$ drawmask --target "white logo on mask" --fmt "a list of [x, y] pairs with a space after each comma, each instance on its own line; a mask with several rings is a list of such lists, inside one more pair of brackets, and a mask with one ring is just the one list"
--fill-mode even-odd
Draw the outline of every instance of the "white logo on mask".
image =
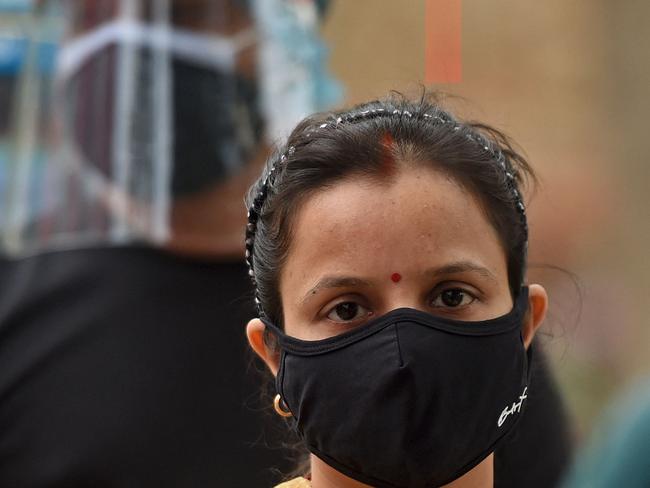
[[497, 423], [499, 428], [503, 425], [510, 414], [520, 413], [523, 402], [527, 397], [527, 387], [525, 387], [522, 393], [519, 397], [519, 402], [513, 402], [511, 407], [507, 406], [502, 411]]

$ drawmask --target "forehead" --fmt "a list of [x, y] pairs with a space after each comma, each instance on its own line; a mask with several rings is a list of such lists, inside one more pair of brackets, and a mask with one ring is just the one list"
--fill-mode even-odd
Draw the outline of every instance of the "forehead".
[[307, 286], [322, 275], [335, 272], [351, 273], [370, 277], [388, 272], [413, 273], [419, 270], [453, 260], [471, 259], [506, 275], [505, 255], [495, 230], [489, 222], [477, 198], [446, 175], [432, 169], [408, 167], [389, 180], [379, 182], [366, 178], [348, 179], [310, 196], [303, 201], [295, 217], [290, 248], [280, 279], [280, 288], [283, 295], [288, 285], [292, 288]]

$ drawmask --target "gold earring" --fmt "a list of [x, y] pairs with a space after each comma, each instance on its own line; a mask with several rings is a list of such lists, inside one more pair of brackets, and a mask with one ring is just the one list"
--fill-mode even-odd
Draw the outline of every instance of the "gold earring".
[[288, 417], [293, 416], [291, 412], [282, 408], [281, 403], [284, 404], [280, 395], [281, 394], [276, 394], [273, 404], [275, 410], [277, 414], [283, 417]]

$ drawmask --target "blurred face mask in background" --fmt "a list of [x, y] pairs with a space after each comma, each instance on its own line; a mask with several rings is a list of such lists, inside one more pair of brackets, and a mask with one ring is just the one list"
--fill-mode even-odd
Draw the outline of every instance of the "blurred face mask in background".
[[[75, 106], [79, 109], [68, 117], [83, 118], [87, 99], [83, 98], [79, 84], [98, 86], [107, 71], [117, 70], [116, 82], [108, 88], [113, 96], [112, 112], [122, 111], [123, 126], [89, 134], [86, 124], [69, 134], [83, 161], [92, 165], [108, 178], [115, 176], [115, 165], [106, 160], [106, 143], [97, 145], [99, 139], [112, 136], [107, 150], [120, 153], [127, 152], [132, 157], [125, 165], [138, 166], [138, 172], [149, 166], [151, 174], [163, 170], [167, 165], [172, 197], [195, 193], [225, 178], [248, 160], [260, 142], [263, 132], [263, 123], [260, 111], [255, 63], [247, 70], [237, 69], [242, 51], [256, 46], [256, 31], [250, 26], [229, 37], [216, 33], [194, 32], [160, 23], [146, 24], [126, 19], [112, 21], [64, 46], [60, 55], [58, 80], [67, 106]], [[147, 201], [154, 188], [146, 188], [146, 177], [130, 180], [136, 185], [123, 188], [124, 192], [140, 201]]]

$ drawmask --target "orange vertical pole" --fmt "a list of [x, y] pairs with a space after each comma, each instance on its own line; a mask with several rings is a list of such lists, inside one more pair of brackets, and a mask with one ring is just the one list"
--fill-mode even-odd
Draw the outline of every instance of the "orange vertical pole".
[[425, 83], [458, 83], [462, 81], [462, 64], [461, 25], [462, 9], [461, 0], [426, 0], [425, 15], [425, 33], [426, 37], [425, 58]]

